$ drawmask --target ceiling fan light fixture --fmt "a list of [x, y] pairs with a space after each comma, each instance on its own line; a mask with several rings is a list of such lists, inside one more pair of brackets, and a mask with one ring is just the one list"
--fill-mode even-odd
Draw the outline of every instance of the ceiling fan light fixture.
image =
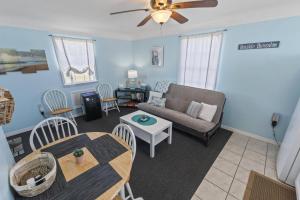
[[158, 11], [153, 11], [155, 12], [151, 13], [151, 16], [154, 21], [159, 24], [163, 24], [167, 22], [172, 14], [172, 11], [168, 10], [156, 10]]

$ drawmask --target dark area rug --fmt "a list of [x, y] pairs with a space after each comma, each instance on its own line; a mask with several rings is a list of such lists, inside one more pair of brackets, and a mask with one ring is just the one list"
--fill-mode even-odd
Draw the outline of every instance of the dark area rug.
[[[156, 146], [155, 153], [155, 158], [151, 159], [149, 155], [149, 144], [137, 139], [137, 152], [132, 171], [130, 182], [135, 197], [142, 197], [146, 200], [188, 200], [191, 198], [213, 163], [231, 135], [231, 132], [223, 129], [218, 130], [212, 139], [208, 147], [205, 146], [200, 139], [175, 129], [173, 132], [173, 138], [171, 146], [165, 141]], [[128, 113], [135, 111], [135, 109], [123, 108], [119, 114], [117, 111], [111, 111], [107, 117], [105, 115], [100, 119], [94, 121], [86, 122], [83, 117], [77, 118], [79, 132], [100, 131], [111, 132], [115, 126], [119, 123], [119, 117]], [[29, 145], [29, 138], [30, 132], [26, 132], [15, 136], [9, 137], [8, 140], [21, 136], [25, 153], [14, 158], [19, 160], [32, 151]]]

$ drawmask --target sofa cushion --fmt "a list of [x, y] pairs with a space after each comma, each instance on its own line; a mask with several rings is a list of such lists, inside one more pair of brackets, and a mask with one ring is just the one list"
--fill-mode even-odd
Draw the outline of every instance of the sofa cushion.
[[157, 98], [162, 98], [163, 94], [163, 93], [156, 92], [154, 91], [150, 91], [149, 94], [149, 98], [147, 103], [149, 103], [154, 99], [152, 98], [159, 97]]
[[153, 96], [150, 102], [148, 102], [149, 104], [159, 107], [165, 107], [166, 98], [162, 98], [156, 97]]
[[163, 118], [190, 128], [202, 133], [205, 133], [213, 129], [216, 125], [216, 124], [212, 122], [208, 122], [201, 119], [197, 119], [189, 116], [187, 114], [176, 111], [166, 108], [162, 108], [158, 107], [145, 103], [139, 103], [137, 107], [141, 110]]
[[203, 104], [193, 101], [189, 104], [188, 110], [187, 108], [186, 114], [187, 114], [192, 117], [195, 118], [197, 118], [200, 113], [200, 112], [202, 105]]
[[[221, 118], [225, 101], [225, 95], [221, 92], [210, 90], [180, 85], [174, 84], [170, 84], [168, 91], [166, 94], [167, 101], [166, 106], [167, 108], [174, 109], [175, 109], [177, 105], [179, 108], [184, 107], [186, 108], [184, 109], [177, 109], [177, 111], [184, 112], [185, 112], [190, 102], [193, 101], [204, 103], [212, 105], [217, 105], [217, 111], [212, 121], [215, 123], [219, 123]], [[176, 99], [178, 98], [177, 102], [173, 103], [169, 108], [168, 102], [171, 101], [168, 99]], [[177, 104], [182, 103], [182, 106]]]
[[217, 110], [217, 105], [211, 105], [203, 103], [201, 103], [202, 106], [200, 112], [198, 113], [199, 115], [198, 117], [203, 120], [211, 122]]
[[169, 109], [170, 109], [180, 112], [185, 113], [188, 107], [190, 102], [177, 97], [172, 97], [168, 96], [170, 97], [166, 98], [166, 103], [165, 107]]

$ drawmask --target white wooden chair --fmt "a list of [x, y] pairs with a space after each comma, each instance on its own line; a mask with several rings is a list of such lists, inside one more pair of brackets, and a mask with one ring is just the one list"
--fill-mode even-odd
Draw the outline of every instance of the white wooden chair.
[[102, 107], [106, 114], [106, 116], [108, 115], [108, 111], [116, 109], [120, 112], [118, 105], [117, 100], [114, 96], [113, 94], [113, 90], [110, 84], [104, 83], [100, 83], [97, 87], [97, 91], [99, 95], [101, 103], [101, 104], [106, 107]]
[[44, 103], [45, 103], [53, 116], [63, 116], [69, 118], [77, 125], [76, 121], [72, 113], [72, 108], [68, 107], [67, 102], [67, 98], [65, 94], [61, 90], [55, 89], [51, 89], [49, 90], [48, 90], [44, 93], [43, 98]]
[[[131, 127], [125, 124], [122, 123], [118, 125], [113, 129], [112, 134], [117, 136], [126, 142], [130, 147], [132, 151], [132, 160], [133, 162], [136, 154], [136, 141], [135, 136]], [[138, 198], [134, 198], [129, 182], [128, 181], [120, 192], [120, 196], [122, 199], [123, 200], [131, 199], [132, 200], [142, 200], [144, 199], [140, 197]], [[126, 198], [125, 194], [125, 187], [129, 195]]]
[[35, 145], [34, 140], [36, 137], [36, 140], [40, 146], [40, 148], [48, 144], [60, 139], [74, 135], [78, 135], [78, 131], [76, 125], [70, 119], [62, 117], [52, 117], [44, 120], [37, 124], [32, 131], [29, 139], [31, 148], [33, 151], [37, 149]]

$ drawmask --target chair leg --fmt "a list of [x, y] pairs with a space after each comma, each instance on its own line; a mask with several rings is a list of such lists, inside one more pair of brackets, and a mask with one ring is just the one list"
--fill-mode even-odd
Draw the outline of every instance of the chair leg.
[[105, 108], [106, 116], [108, 116], [108, 103], [106, 102], [105, 104]]
[[133, 200], [134, 200], [134, 197], [130, 186], [128, 182], [125, 184], [125, 186], [126, 188], [130, 198]]
[[120, 196], [122, 200], [126, 200], [125, 193], [125, 187], [123, 186], [119, 193]]
[[118, 111], [119, 112], [120, 112], [117, 101], [114, 101], [114, 103]]
[[77, 127], [77, 123], [72, 113], [73, 112], [69, 112], [71, 117], [71, 119], [74, 123]]

